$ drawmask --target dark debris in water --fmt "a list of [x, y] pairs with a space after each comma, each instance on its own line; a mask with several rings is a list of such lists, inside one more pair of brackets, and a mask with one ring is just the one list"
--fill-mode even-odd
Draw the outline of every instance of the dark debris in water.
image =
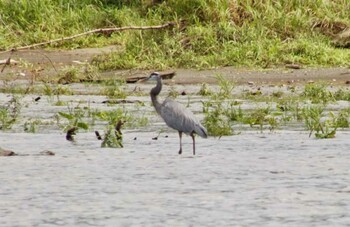
[[102, 138], [99, 132], [97, 131], [95, 131], [95, 134], [98, 140], [102, 140]]
[[135, 103], [142, 103], [141, 101], [137, 100], [128, 100], [122, 99], [124, 100], [108, 100], [102, 101], [102, 103], [107, 104], [127, 104], [132, 103], [130, 104]]
[[74, 137], [72, 136], [76, 135], [76, 131], [79, 129], [76, 127], [74, 127], [70, 129], [67, 131], [66, 138], [66, 140], [73, 142], [74, 142]]

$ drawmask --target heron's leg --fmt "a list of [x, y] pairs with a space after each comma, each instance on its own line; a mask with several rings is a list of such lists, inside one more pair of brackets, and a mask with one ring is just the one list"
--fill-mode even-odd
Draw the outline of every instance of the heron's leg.
[[193, 142], [193, 155], [195, 155], [195, 136], [193, 132], [192, 131], [191, 135]]
[[180, 147], [179, 154], [182, 154], [182, 132], [179, 131]]

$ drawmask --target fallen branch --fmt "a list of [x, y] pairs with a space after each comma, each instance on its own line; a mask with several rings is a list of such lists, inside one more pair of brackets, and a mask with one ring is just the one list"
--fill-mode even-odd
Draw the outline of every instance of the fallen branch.
[[58, 42], [65, 41], [92, 34], [97, 33], [107, 34], [115, 32], [123, 31], [128, 30], [150, 30], [161, 29], [175, 26], [175, 22], [168, 22], [166, 23], [161, 25], [149, 26], [130, 26], [111, 28], [103, 28], [91, 30], [86, 32], [77, 34], [72, 36], [64, 37], [43, 42], [29, 45], [16, 48], [12, 48], [12, 49], [1, 52], [0, 53], [6, 53], [8, 52], [29, 49], [41, 46]]

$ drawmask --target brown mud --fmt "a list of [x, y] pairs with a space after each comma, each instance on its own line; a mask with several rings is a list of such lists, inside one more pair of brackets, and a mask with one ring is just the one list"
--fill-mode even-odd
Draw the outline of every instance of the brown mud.
[[[192, 69], [175, 69], [177, 76], [172, 80], [176, 84], [194, 84], [207, 83], [212, 84], [217, 82], [215, 75], [220, 74], [230, 80], [240, 84], [250, 83], [261, 84], [306, 83], [320, 81], [327, 81], [336, 84], [348, 84], [350, 80], [350, 69], [341, 67], [323, 68], [307, 68], [300, 65], [287, 66], [270, 69], [259, 69], [237, 68], [233, 66], [202, 70]], [[118, 50], [118, 47], [112, 46], [101, 48], [90, 48], [71, 50], [28, 50], [4, 53], [0, 53], [0, 58], [1, 62], [6, 61], [9, 57], [17, 62], [21, 61], [32, 64], [36, 70], [40, 70], [42, 74], [51, 75], [57, 75], [60, 69], [67, 66], [74, 65], [78, 66], [91, 62], [94, 56]], [[133, 69], [131, 70], [119, 70], [102, 73], [102, 77], [122, 76], [126, 78], [138, 76], [147, 76], [151, 70], [143, 70]], [[17, 64], [6, 65], [3, 71], [0, 75], [0, 79], [4, 79], [7, 75], [19, 73], [23, 74], [23, 79], [27, 78], [30, 79], [32, 72]], [[4, 67], [3, 63], [0, 68]]]

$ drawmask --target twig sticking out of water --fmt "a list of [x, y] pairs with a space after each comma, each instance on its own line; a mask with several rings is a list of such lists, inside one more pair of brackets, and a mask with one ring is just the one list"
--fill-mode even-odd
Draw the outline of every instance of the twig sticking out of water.
[[76, 135], [76, 131], [79, 129], [76, 127], [74, 127], [70, 129], [67, 131], [66, 138], [66, 140], [73, 142], [75, 141], [73, 136]]
[[99, 132], [97, 131], [95, 131], [95, 134], [98, 140], [102, 140], [102, 138]]

